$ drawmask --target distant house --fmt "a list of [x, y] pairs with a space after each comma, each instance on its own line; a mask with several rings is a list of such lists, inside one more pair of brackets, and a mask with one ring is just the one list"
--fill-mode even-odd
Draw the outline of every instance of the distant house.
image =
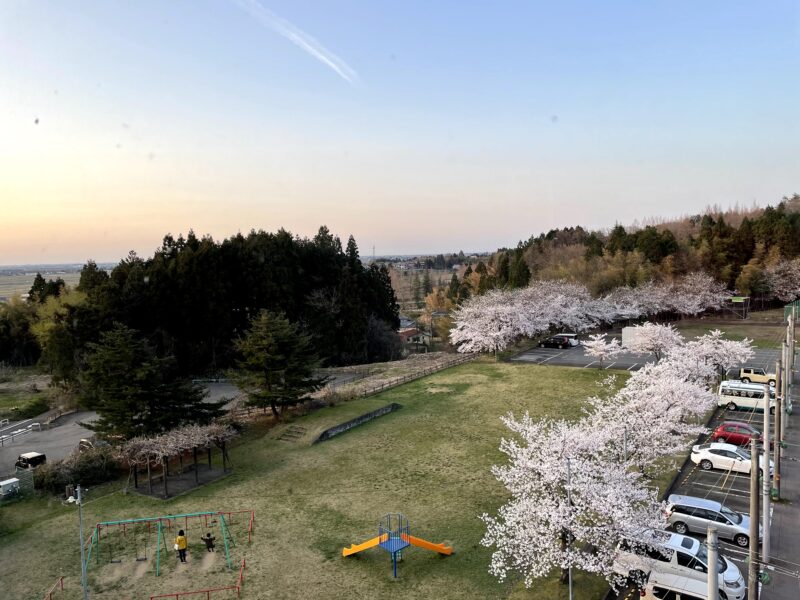
[[400, 330], [409, 329], [416, 327], [416, 321], [404, 315], [399, 315], [400, 326]]
[[415, 327], [410, 327], [412, 328], [401, 329], [397, 332], [403, 342], [406, 346], [415, 348], [419, 350], [423, 348], [427, 349], [430, 345], [431, 337], [428, 332], [422, 331]]

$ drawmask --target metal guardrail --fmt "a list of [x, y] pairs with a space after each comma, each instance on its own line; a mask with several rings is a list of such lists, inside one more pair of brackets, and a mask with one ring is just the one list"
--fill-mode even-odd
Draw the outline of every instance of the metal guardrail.
[[474, 360], [478, 354], [468, 354], [444, 363], [387, 381], [381, 384], [364, 390], [358, 396], [366, 397], [406, 383], [461, 364]]
[[53, 594], [57, 588], [62, 591], [64, 590], [64, 582], [63, 584], [64, 576], [58, 578], [58, 579], [45, 594], [44, 600], [52, 600]]
[[240, 597], [243, 584], [245, 567], [246, 567], [246, 559], [242, 558], [239, 574], [236, 583], [233, 585], [215, 588], [208, 588], [197, 590], [183, 592], [159, 594], [149, 596], [150, 600], [163, 599], [172, 599], [179, 600], [184, 597], [201, 595], [205, 595], [206, 600], [211, 600], [213, 594], [218, 592], [231, 591], [235, 591], [237, 598]]
[[[377, 385], [367, 388], [353, 395], [359, 397], [367, 397], [403, 384], [464, 363], [474, 360], [479, 355], [478, 354], [465, 354], [448, 361], [422, 370], [389, 380]], [[238, 406], [230, 410], [228, 414], [233, 418], [240, 417], [249, 417], [256, 414], [260, 411], [264, 414], [268, 414], [269, 407]], [[344, 385], [353, 382], [346, 382]]]

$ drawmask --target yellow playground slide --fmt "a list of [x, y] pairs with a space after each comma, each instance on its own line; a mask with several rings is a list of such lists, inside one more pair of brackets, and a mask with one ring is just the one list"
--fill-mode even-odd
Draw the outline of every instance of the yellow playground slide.
[[342, 552], [342, 556], [345, 557], [362, 551], [378, 545], [380, 542], [382, 536], [377, 536], [360, 544], [353, 544], [348, 548], [343, 548]]
[[402, 536], [412, 545], [433, 551], [445, 555], [449, 555], [453, 553], [453, 548], [442, 543], [436, 544], [430, 542], [423, 539], [412, 536], [406, 536]]

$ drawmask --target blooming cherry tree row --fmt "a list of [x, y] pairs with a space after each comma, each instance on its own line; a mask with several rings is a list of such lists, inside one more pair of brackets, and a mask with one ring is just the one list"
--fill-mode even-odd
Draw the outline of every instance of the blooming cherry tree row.
[[[685, 449], [690, 440], [705, 431], [701, 418], [717, 404], [710, 386], [722, 368], [747, 361], [753, 354], [751, 341], [725, 341], [718, 330], [688, 342], [676, 338], [659, 362], [649, 364], [631, 375], [623, 388], [614, 393], [611, 379], [606, 381], [607, 393], [589, 400], [585, 416], [576, 423], [546, 420], [533, 421], [527, 413], [517, 421], [511, 414], [502, 419], [514, 437], [502, 440], [500, 450], [508, 456], [508, 464], [492, 467], [493, 474], [509, 491], [511, 498], [495, 515], [481, 515], [487, 527], [482, 544], [494, 548], [489, 572], [504, 580], [512, 571], [521, 574], [527, 587], [556, 568], [575, 568], [606, 576], [612, 584], [618, 583], [612, 571], [614, 551], [620, 538], [664, 528], [664, 514], [653, 487], [647, 485], [647, 469], [666, 468], [670, 459]], [[599, 336], [594, 336], [597, 346], [607, 343]]]
[[534, 337], [552, 330], [565, 330], [580, 333], [604, 323], [648, 317], [664, 313], [695, 315], [705, 310], [719, 308], [731, 295], [722, 285], [705, 273], [692, 273], [675, 283], [665, 284], [650, 283], [634, 288], [618, 288], [603, 298], [593, 298], [584, 285], [560, 280], [534, 281], [529, 287], [515, 290], [493, 290], [486, 294], [471, 298], [455, 311], [450, 339], [460, 352], [496, 352], [504, 349], [520, 337]]

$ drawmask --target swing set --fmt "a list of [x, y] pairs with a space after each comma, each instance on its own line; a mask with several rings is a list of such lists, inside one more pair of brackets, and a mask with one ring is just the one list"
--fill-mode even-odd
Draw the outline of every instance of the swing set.
[[254, 510], [203, 512], [101, 522], [97, 523], [87, 544], [86, 564], [87, 570], [93, 555], [98, 566], [101, 562], [114, 563], [121, 563], [124, 557], [129, 556], [132, 547], [134, 562], [145, 562], [154, 556], [156, 577], [160, 574], [162, 552], [169, 556], [172, 546], [168, 539], [173, 539], [177, 534], [178, 530], [183, 529], [190, 544], [195, 543], [205, 551], [205, 545], [202, 541], [202, 531], [208, 531], [218, 527], [218, 535], [214, 536], [224, 548], [226, 562], [228, 569], [233, 569], [230, 550], [237, 545], [229, 527], [245, 512], [245, 518], [249, 517], [247, 533], [250, 542], [254, 520]]

